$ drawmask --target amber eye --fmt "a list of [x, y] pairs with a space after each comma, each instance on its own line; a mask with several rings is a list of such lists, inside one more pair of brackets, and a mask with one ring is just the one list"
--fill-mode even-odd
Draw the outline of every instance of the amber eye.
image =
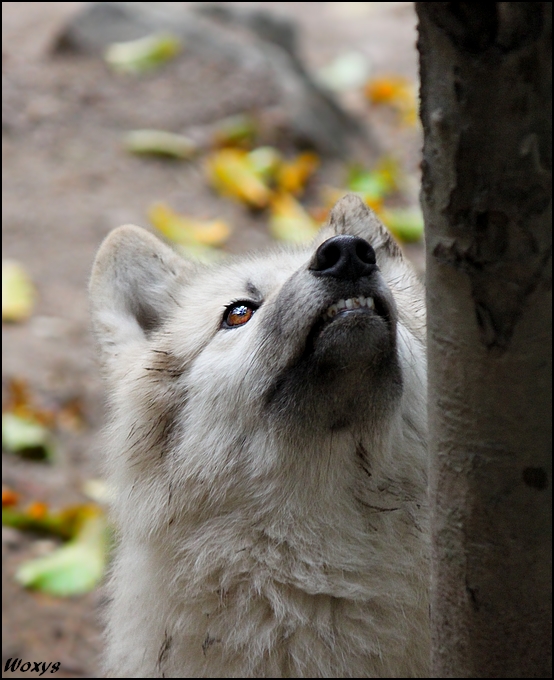
[[227, 307], [224, 313], [222, 326], [225, 328], [231, 328], [241, 326], [247, 323], [252, 317], [258, 307], [255, 303], [248, 301], [237, 301]]

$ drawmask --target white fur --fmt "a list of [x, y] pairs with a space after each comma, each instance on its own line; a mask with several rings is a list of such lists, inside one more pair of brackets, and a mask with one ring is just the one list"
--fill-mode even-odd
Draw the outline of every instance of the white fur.
[[[112, 512], [118, 531], [118, 546], [110, 583], [112, 597], [107, 632], [108, 677], [427, 677], [429, 672], [427, 479], [424, 317], [422, 286], [382, 226], [355, 198], [347, 197], [335, 210], [330, 225], [313, 247], [246, 257], [217, 267], [198, 268], [178, 258], [167, 246], [137, 227], [122, 227], [107, 238], [97, 258], [91, 284], [93, 316], [110, 389], [113, 418], [106, 437], [108, 475], [118, 494]], [[334, 233], [360, 234], [375, 245], [379, 267], [398, 309], [396, 341], [403, 382], [402, 395], [385, 419], [379, 421], [361, 397], [355, 404], [359, 413], [352, 425], [331, 432], [325, 425], [325, 409], [340, 408], [343, 391], [330, 386], [320, 409], [317, 390], [308, 384], [305, 402], [268, 418], [262, 403], [270, 383], [293, 357], [318, 294], [310, 274], [303, 274], [316, 246]], [[234, 299], [246, 299], [245, 281], [252, 281], [263, 294], [264, 304], [243, 328], [220, 332], [222, 309]], [[298, 278], [297, 304], [278, 310], [287, 331], [279, 343], [260, 341], [266, 321], [282, 303], [279, 292]], [[160, 318], [141, 326], [137, 308], [159, 311]], [[371, 463], [370, 474], [362, 473], [356, 447], [362, 447]], [[358, 381], [368, 381], [372, 374], [360, 366]]]

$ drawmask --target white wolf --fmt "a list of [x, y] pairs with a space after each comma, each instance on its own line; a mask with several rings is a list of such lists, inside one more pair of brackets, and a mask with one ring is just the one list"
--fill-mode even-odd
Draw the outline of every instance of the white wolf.
[[428, 677], [429, 661], [425, 320], [422, 284], [384, 227], [357, 196], [342, 198], [314, 245], [233, 259], [214, 266], [192, 265], [143, 229], [124, 225], [108, 236], [97, 256], [91, 282], [93, 320], [111, 393], [113, 420], [107, 439], [108, 476], [118, 492], [112, 512], [118, 531], [118, 546], [112, 572], [108, 630], [107, 677]]

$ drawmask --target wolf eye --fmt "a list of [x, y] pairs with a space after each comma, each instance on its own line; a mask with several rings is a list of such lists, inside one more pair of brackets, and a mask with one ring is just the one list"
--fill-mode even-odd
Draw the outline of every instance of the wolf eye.
[[258, 309], [258, 305], [249, 301], [237, 301], [226, 307], [223, 317], [222, 327], [229, 328], [241, 326], [247, 323], [252, 317], [254, 313]]

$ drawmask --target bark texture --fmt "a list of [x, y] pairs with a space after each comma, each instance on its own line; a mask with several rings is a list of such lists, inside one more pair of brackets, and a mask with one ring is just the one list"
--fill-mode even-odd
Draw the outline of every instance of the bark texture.
[[422, 200], [426, 226], [430, 425], [432, 457], [431, 492], [434, 549], [432, 589], [433, 677], [551, 677], [551, 561], [552, 557], [551, 488], [552, 471], [551, 404], [552, 39], [552, 2], [469, 3], [417, 2], [421, 80], [421, 114], [424, 130], [424, 151]]

